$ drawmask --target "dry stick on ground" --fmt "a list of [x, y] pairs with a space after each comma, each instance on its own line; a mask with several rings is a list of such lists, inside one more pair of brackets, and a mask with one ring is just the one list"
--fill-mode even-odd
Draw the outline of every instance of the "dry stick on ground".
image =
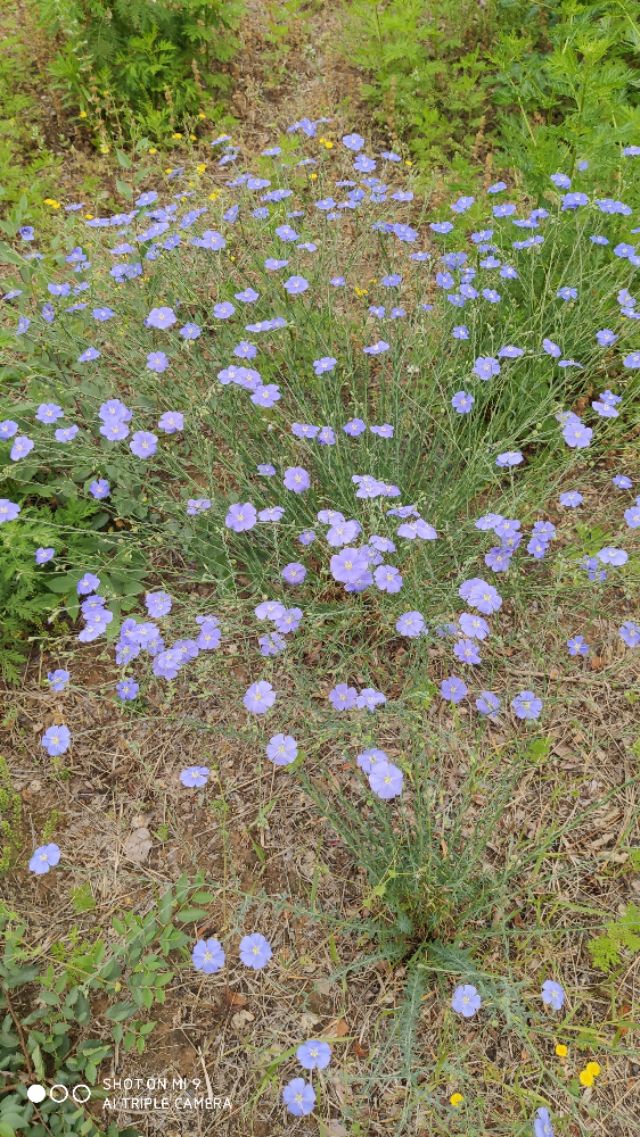
[[27, 1067], [29, 1074], [31, 1078], [35, 1077], [35, 1070], [27, 1047], [25, 1038], [21, 1023], [13, 1008], [8, 990], [5, 990], [4, 994], [6, 999], [7, 1006], [17, 1032], [21, 1048]]

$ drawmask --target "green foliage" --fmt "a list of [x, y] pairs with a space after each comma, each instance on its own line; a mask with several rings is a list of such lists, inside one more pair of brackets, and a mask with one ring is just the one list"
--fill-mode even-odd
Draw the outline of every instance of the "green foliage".
[[228, 78], [223, 69], [233, 56], [237, 46], [235, 32], [242, 7], [237, 0], [158, 0], [42, 0], [36, 11], [44, 29], [55, 38], [57, 50], [49, 65], [49, 73], [67, 105], [88, 116], [97, 138], [106, 136], [131, 137], [142, 131], [155, 139], [182, 128], [183, 122], [228, 89]]
[[10, 866], [20, 838], [21, 802], [20, 795], [14, 790], [9, 769], [5, 758], [0, 755], [0, 875], [5, 872]]
[[[180, 926], [195, 919], [194, 912], [206, 914], [213, 897], [204, 887], [201, 875], [192, 883], [184, 876], [162, 894], [152, 909], [143, 917], [129, 911], [113, 921], [114, 937], [86, 940], [76, 928], [63, 940], [52, 944], [45, 959], [39, 950], [29, 944], [25, 925], [6, 906], [0, 906], [0, 929], [5, 947], [0, 962], [0, 1068], [14, 1081], [0, 1103], [0, 1137], [26, 1132], [32, 1137], [135, 1137], [135, 1130], [99, 1129], [88, 1110], [69, 1099], [63, 1104], [48, 1099], [36, 1107], [26, 1099], [26, 1086], [32, 1081], [71, 1086], [81, 1081], [92, 1088], [92, 1101], [104, 1096], [98, 1077], [100, 1065], [113, 1053], [114, 1044], [142, 1055], [156, 1024], [147, 1014], [154, 1006], [165, 1002], [167, 989], [174, 979], [178, 957], [184, 954], [191, 937]], [[98, 1014], [106, 1025], [99, 1042], [94, 1035]]]
[[35, 93], [29, 82], [31, 61], [29, 47], [15, 14], [3, 4], [2, 19], [2, 50], [0, 54], [0, 213], [6, 208], [17, 206], [23, 199], [19, 210], [18, 224], [25, 220], [28, 206], [51, 193], [61, 165], [61, 159], [52, 153], [45, 139], [41, 109]]
[[[45, 486], [36, 479], [28, 483], [31, 472], [25, 469], [19, 473], [27, 478], [27, 485], [5, 480], [8, 493], [21, 502], [23, 523], [14, 534], [0, 528], [0, 609], [3, 619], [0, 635], [0, 671], [6, 680], [17, 683], [29, 651], [30, 636], [41, 634], [63, 617], [77, 619], [80, 601], [76, 589], [77, 582], [90, 565], [101, 572], [101, 582], [111, 597], [117, 625], [120, 613], [132, 607], [143, 588], [145, 562], [127, 534], [107, 529], [111, 516], [88, 496], [81, 497], [74, 483]], [[38, 547], [54, 547], [56, 556], [48, 565], [37, 566], [33, 554]]]
[[356, 0], [349, 7], [349, 23], [344, 50], [360, 65], [368, 79], [362, 88], [377, 120], [396, 138], [404, 140], [427, 173], [432, 165], [453, 169], [454, 178], [474, 178], [474, 161], [489, 149], [496, 151], [496, 163], [527, 175], [529, 183], [561, 168], [572, 172], [576, 161], [585, 156], [611, 172], [614, 162], [612, 142], [628, 143], [637, 138], [640, 116], [637, 76], [640, 29], [632, 6], [613, 0], [579, 3], [574, 0], [560, 0], [550, 6], [538, 3], [524, 5], [517, 0], [497, 0], [487, 5], [436, 0], [427, 6], [420, 0], [390, 0], [382, 5], [373, 0]]
[[[58, 605], [66, 601], [70, 611], [77, 613], [78, 603], [70, 576], [53, 573], [34, 564], [34, 550], [39, 547], [53, 547], [62, 555], [57, 567], [77, 566], [78, 570], [86, 558], [93, 555], [97, 548], [96, 540], [91, 537], [92, 524], [102, 521], [94, 505], [75, 496], [60, 498], [48, 491], [46, 495], [50, 500], [49, 506], [25, 505], [25, 524], [14, 535], [0, 528], [0, 610], [4, 614], [0, 635], [0, 670], [4, 678], [13, 682], [18, 680], [29, 649], [29, 636], [50, 622]], [[37, 487], [31, 487], [29, 501], [36, 501]]]
[[605, 972], [610, 972], [620, 965], [627, 962], [626, 957], [628, 953], [636, 954], [640, 952], [640, 906], [632, 903], [627, 906], [623, 915], [615, 921], [606, 924], [605, 933], [589, 941], [588, 946], [594, 966]]
[[[144, 476], [125, 460], [105, 461], [102, 472], [127, 486], [114, 496], [120, 524], [114, 524], [109, 503], [100, 503], [89, 494], [89, 486], [96, 473], [95, 456], [80, 446], [69, 459], [53, 446], [41, 464], [28, 458], [18, 463], [8, 462], [0, 471], [0, 493], [21, 505], [20, 524], [13, 532], [6, 526], [0, 527], [0, 611], [3, 617], [0, 632], [0, 672], [6, 680], [17, 683], [29, 651], [30, 636], [43, 633], [66, 618], [76, 620], [80, 609], [76, 583], [88, 569], [100, 574], [102, 595], [108, 595], [114, 615], [113, 634], [117, 631], [120, 615], [130, 610], [143, 588], [148, 561], [138, 547], [134, 533], [135, 525], [148, 514], [143, 491]], [[21, 400], [14, 403], [15, 412], [31, 418], [44, 394], [38, 366], [25, 382]], [[53, 548], [56, 554], [48, 564], [36, 565], [34, 555], [38, 547]], [[16, 391], [16, 373], [8, 367], [0, 379], [8, 393]], [[99, 390], [91, 380], [80, 382], [87, 398], [97, 398]], [[68, 404], [68, 393], [61, 375], [58, 388], [62, 404]], [[53, 366], [53, 358], [41, 361], [45, 371]]]
[[382, 5], [372, 0], [356, 0], [350, 7], [350, 20], [343, 50], [371, 78], [363, 87], [363, 93], [372, 108], [375, 119], [395, 138], [408, 140], [412, 155], [428, 168], [433, 163], [443, 165], [453, 161], [455, 166], [468, 171], [471, 167], [470, 147], [484, 120], [487, 101], [485, 87], [486, 66], [482, 48], [489, 31], [489, 10], [470, 0], [457, 4], [443, 0], [427, 5], [421, 0], [394, 0]]
[[553, 6], [548, 23], [542, 7], [536, 24], [499, 35], [494, 48], [488, 52], [488, 63], [495, 71], [490, 80], [491, 95], [496, 107], [496, 132], [502, 164], [517, 167], [532, 185], [559, 167], [573, 173], [577, 160], [586, 158], [598, 168], [600, 178], [609, 179], [615, 170], [615, 143], [628, 144], [636, 140], [640, 126], [640, 89], [636, 78], [640, 56], [640, 25], [637, 21], [637, 9], [619, 0], [579, 3], [574, 0], [565, 0]]

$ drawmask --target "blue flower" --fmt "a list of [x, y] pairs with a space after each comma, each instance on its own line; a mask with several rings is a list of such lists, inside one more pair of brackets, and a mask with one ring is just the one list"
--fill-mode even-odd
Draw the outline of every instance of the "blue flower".
[[555, 1010], [561, 1010], [565, 1001], [565, 993], [563, 987], [558, 982], [551, 980], [545, 980], [542, 985], [541, 996], [543, 1003]]
[[285, 1085], [282, 1092], [282, 1099], [289, 1113], [295, 1116], [304, 1116], [313, 1112], [316, 1100], [315, 1091], [310, 1083], [301, 1078], [294, 1078]]
[[65, 753], [69, 747], [71, 740], [71, 733], [66, 725], [50, 726], [41, 737], [41, 745], [51, 757], [55, 757]]
[[241, 961], [248, 967], [254, 970], [259, 970], [266, 966], [272, 956], [272, 949], [267, 939], [261, 933], [253, 933], [242, 938], [240, 942], [239, 952]]
[[214, 974], [221, 970], [225, 962], [225, 953], [219, 941], [213, 937], [206, 939], [199, 939], [194, 946], [192, 950], [192, 959], [195, 969], [206, 974]]
[[301, 1066], [306, 1070], [321, 1069], [325, 1069], [330, 1063], [332, 1051], [329, 1044], [321, 1040], [316, 1039], [312, 1039], [297, 1047], [296, 1056]]
[[465, 984], [457, 987], [453, 993], [451, 1003], [452, 1009], [466, 1018], [473, 1017], [482, 1005], [482, 1000], [475, 986], [469, 984]]
[[53, 843], [48, 844], [37, 848], [34, 852], [29, 862], [29, 870], [38, 875], [42, 875], [47, 873], [59, 863], [61, 854], [58, 844]]

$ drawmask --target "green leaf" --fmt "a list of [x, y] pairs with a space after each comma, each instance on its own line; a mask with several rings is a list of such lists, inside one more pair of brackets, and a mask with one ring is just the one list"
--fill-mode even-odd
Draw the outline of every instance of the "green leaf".
[[24, 258], [14, 251], [10, 246], [3, 242], [0, 242], [0, 264], [10, 264], [21, 267], [24, 263]]
[[93, 911], [96, 907], [96, 902], [89, 882], [84, 882], [80, 887], [72, 892], [72, 902], [74, 910], [77, 914]]
[[176, 913], [175, 920], [179, 922], [189, 923], [196, 922], [205, 918], [208, 914], [206, 909], [194, 907], [185, 907]]
[[135, 1004], [130, 1002], [120, 1002], [115, 1004], [106, 1011], [105, 1017], [114, 1022], [121, 1022], [131, 1017], [136, 1012], [137, 1008]]
[[133, 196], [133, 191], [131, 187], [120, 178], [116, 178], [116, 187], [118, 191], [121, 195], [128, 200], [131, 200]]
[[48, 577], [46, 583], [47, 589], [57, 595], [73, 594], [74, 593], [78, 578], [76, 574], [70, 574], [68, 575]]

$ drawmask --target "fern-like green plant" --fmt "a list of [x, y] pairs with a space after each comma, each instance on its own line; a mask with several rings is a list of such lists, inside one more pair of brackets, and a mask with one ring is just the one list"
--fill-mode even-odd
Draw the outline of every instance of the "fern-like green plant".
[[625, 956], [629, 954], [636, 954], [640, 952], [640, 906], [630, 903], [623, 914], [618, 920], [605, 924], [605, 933], [590, 940], [588, 946], [594, 966], [605, 972], [610, 972], [625, 961]]
[[235, 33], [241, 11], [240, 0], [106, 0], [41, 0], [35, 8], [36, 19], [53, 39], [57, 49], [48, 69], [66, 104], [86, 113], [98, 136], [108, 133], [129, 137], [143, 130], [153, 137], [180, 128], [185, 119], [196, 114], [213, 94], [225, 89], [228, 83], [223, 67], [235, 54], [238, 43]]
[[5, 758], [0, 755], [0, 874], [6, 872], [11, 865], [20, 838], [21, 798], [13, 786], [9, 769]]

